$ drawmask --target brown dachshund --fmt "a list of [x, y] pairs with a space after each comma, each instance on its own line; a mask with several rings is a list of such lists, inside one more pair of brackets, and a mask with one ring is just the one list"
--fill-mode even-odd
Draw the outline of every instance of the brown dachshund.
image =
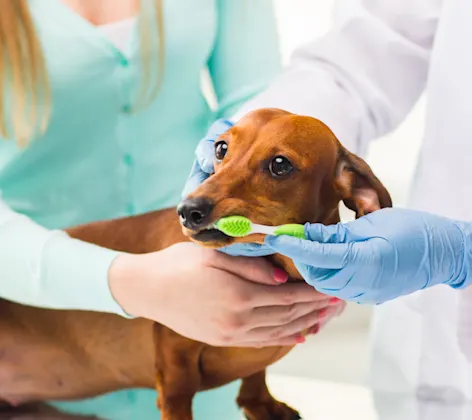
[[[85, 398], [120, 389], [135, 387], [157, 388], [162, 420], [192, 420], [192, 398], [199, 391], [218, 387], [241, 378], [242, 384], [237, 402], [250, 420], [291, 420], [299, 418], [298, 412], [271, 397], [265, 382], [265, 368], [289, 352], [291, 348], [265, 348], [259, 349], [217, 348], [182, 337], [165, 327], [144, 319], [128, 320], [118, 316], [92, 312], [47, 310], [24, 306], [0, 300], [0, 398], [14, 404], [38, 401]], [[359, 216], [392, 204], [389, 194], [364, 161], [348, 152], [325, 125], [316, 119], [291, 114], [282, 110], [266, 109], [252, 112], [217, 140], [215, 148], [216, 173], [178, 207], [184, 231], [174, 208], [132, 217], [89, 224], [70, 229], [71, 236], [109, 248], [132, 253], [144, 253], [161, 250], [175, 243], [190, 239], [209, 247], [218, 247], [236, 242], [263, 242], [263, 236], [255, 235], [239, 239], [233, 239], [211, 228], [212, 224], [222, 216], [243, 215], [258, 223], [272, 225], [288, 223], [318, 222], [329, 224], [339, 222], [338, 205], [341, 200]], [[293, 279], [301, 279], [291, 260], [275, 255], [272, 260], [287, 271]]]

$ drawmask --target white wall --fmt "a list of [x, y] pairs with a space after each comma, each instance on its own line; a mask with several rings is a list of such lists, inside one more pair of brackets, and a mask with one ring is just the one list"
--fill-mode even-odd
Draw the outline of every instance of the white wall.
[[[424, 101], [421, 101], [404, 124], [393, 134], [377, 141], [372, 144], [367, 159], [377, 174], [389, 189], [393, 197], [395, 204], [404, 206], [410, 182], [414, 172], [414, 167], [421, 142], [421, 137], [423, 128], [424, 106]], [[330, 28], [332, 23], [331, 15], [335, 0], [274, 0], [276, 8], [282, 54], [285, 63], [287, 63], [294, 48], [312, 39], [323, 36]]]

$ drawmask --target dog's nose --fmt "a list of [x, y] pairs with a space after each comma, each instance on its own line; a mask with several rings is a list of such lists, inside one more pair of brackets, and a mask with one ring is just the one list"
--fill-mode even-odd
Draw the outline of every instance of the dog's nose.
[[180, 217], [182, 225], [188, 229], [194, 230], [198, 230], [206, 225], [209, 217], [215, 205], [209, 200], [205, 198], [194, 198], [192, 199], [187, 199], [183, 201], [178, 205], [177, 210], [178, 214]]

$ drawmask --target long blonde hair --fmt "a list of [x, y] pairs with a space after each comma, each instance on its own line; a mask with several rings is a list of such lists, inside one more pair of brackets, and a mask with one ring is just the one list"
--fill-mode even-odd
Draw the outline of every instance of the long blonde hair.
[[[39, 129], [43, 133], [47, 127], [51, 112], [51, 95], [46, 65], [40, 42], [36, 34], [34, 23], [29, 9], [27, 0], [7, 0], [1, 2], [0, 21], [0, 136], [6, 138], [11, 137], [15, 138], [20, 146], [24, 146]], [[139, 0], [140, 4], [140, 45], [143, 67], [143, 79], [141, 97], [143, 103], [148, 103], [156, 94], [163, 77], [165, 52], [162, 0], [149, 0], [153, 7], [151, 16], [144, 6], [145, 0]], [[151, 83], [153, 69], [151, 62], [153, 45], [152, 29], [157, 22], [158, 47], [159, 53], [157, 83]], [[9, 113], [5, 112], [5, 104], [8, 103]], [[7, 122], [8, 115], [12, 118]]]

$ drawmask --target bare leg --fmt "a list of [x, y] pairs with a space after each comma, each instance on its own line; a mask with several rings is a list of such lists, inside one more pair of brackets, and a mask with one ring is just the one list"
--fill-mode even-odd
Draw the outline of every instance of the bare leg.
[[237, 401], [238, 405], [242, 408], [248, 420], [297, 420], [301, 419], [300, 414], [285, 404], [274, 399], [267, 388], [266, 379], [266, 373], [265, 370], [243, 379], [239, 394]]

